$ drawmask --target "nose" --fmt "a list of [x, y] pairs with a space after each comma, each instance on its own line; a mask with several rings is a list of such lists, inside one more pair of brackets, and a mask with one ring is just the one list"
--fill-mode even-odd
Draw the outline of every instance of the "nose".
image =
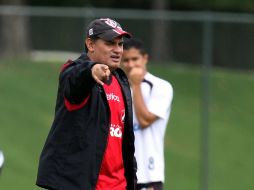
[[119, 45], [116, 45], [114, 49], [115, 52], [118, 53], [122, 53], [123, 51], [123, 46]]
[[135, 62], [134, 61], [130, 59], [129, 61], [128, 59], [128, 66], [129, 68], [133, 68], [135, 66]]

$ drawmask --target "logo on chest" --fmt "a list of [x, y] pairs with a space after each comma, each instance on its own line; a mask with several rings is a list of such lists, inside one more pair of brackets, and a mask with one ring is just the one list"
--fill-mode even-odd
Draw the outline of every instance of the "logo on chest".
[[119, 96], [116, 95], [112, 93], [107, 94], [109, 93], [106, 94], [107, 98], [108, 101], [113, 101], [120, 102], [120, 100]]

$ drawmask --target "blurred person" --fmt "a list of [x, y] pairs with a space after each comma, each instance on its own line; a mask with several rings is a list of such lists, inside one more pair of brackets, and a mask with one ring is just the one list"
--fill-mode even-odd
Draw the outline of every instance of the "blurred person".
[[4, 163], [4, 155], [2, 151], [0, 149], [0, 173], [1, 173]]
[[86, 52], [82, 53], [80, 57], [74, 61], [68, 61], [63, 67], [60, 74], [54, 122], [53, 123], [40, 157], [38, 173], [36, 184], [43, 188], [55, 190], [133, 190], [136, 188], [136, 163], [134, 155], [134, 136], [132, 118], [132, 103], [130, 87], [125, 73], [119, 68], [123, 50], [123, 37], [131, 38], [130, 34], [122, 29], [119, 23], [109, 18], [94, 19], [87, 27], [85, 43]]
[[135, 156], [137, 160], [137, 190], [162, 190], [165, 178], [164, 173], [164, 137], [168, 120], [171, 110], [171, 104], [173, 97], [173, 89], [170, 83], [153, 75], [147, 71], [148, 55], [141, 40], [132, 38], [124, 42], [124, 51], [121, 64], [128, 77], [132, 89], [133, 107], [134, 108], [133, 113], [134, 115], [133, 120], [135, 139]]

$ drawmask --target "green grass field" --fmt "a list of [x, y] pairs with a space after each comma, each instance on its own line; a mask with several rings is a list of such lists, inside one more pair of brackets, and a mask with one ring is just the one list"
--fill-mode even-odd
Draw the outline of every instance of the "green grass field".
[[[4, 168], [0, 177], [0, 190], [36, 190], [35, 182], [39, 155], [50, 127], [53, 118], [56, 95], [58, 75], [60, 68], [60, 63], [20, 61], [16, 62], [9, 61], [5, 62], [0, 60], [0, 148], [4, 151], [6, 159]], [[254, 73], [214, 69], [212, 73], [212, 80], [210, 118], [210, 141], [209, 190], [253, 190], [254, 186], [253, 178], [254, 172], [253, 160], [254, 156], [254, 140], [253, 136], [254, 112]], [[150, 64], [149, 68], [151, 72], [171, 82], [174, 88], [174, 96], [172, 112], [165, 139], [166, 175], [165, 190], [200, 190], [201, 162], [201, 96], [201, 75], [198, 67], [185, 66], [176, 64], [171, 66]]]

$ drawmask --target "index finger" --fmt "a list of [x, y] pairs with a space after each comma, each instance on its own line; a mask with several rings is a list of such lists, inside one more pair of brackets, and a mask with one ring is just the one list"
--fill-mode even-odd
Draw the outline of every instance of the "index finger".
[[102, 69], [105, 71], [109, 69], [110, 68], [106, 65], [102, 64]]
[[104, 85], [104, 82], [99, 79], [95, 74], [93, 77], [95, 81], [101, 85]]

